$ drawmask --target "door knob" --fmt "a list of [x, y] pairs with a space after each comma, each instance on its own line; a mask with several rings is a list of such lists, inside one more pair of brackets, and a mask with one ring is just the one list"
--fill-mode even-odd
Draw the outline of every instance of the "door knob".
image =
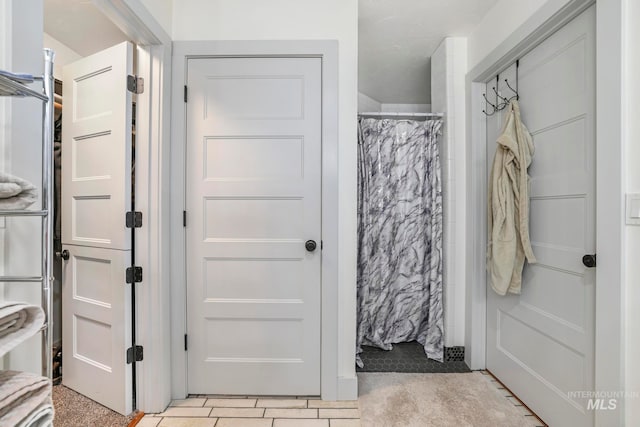
[[313, 240], [309, 240], [305, 242], [305, 247], [308, 252], [314, 252], [317, 247], [317, 243]]
[[596, 267], [596, 254], [591, 255], [589, 254], [583, 256], [582, 261], [585, 266], [586, 267], [591, 268]]
[[70, 256], [70, 255], [69, 251], [65, 249], [60, 252], [56, 252], [56, 256], [60, 257], [64, 260], [68, 260]]

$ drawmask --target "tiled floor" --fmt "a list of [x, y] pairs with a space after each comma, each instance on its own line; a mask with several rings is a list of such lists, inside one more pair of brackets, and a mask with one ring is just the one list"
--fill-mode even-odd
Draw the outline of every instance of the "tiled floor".
[[[366, 427], [361, 425], [358, 401], [344, 401], [338, 402], [324, 401], [311, 397], [220, 396], [206, 395], [197, 395], [184, 400], [175, 401], [161, 414], [146, 414], [136, 427]], [[494, 378], [486, 370], [481, 377], [497, 389], [504, 398], [517, 408], [522, 417], [522, 426], [545, 427], [546, 425], [540, 420]]]
[[358, 401], [343, 401], [337, 402], [323, 401], [316, 398], [276, 397], [271, 398], [254, 396], [197, 396], [173, 402], [162, 414], [146, 414], [136, 427], [360, 427]]
[[425, 354], [423, 346], [415, 342], [393, 344], [393, 349], [389, 351], [369, 346], [362, 346], [363, 351], [360, 356], [364, 364], [364, 368], [357, 368], [357, 372], [386, 372], [419, 373], [449, 373], [456, 372], [461, 373], [470, 371], [464, 361], [452, 361], [438, 362], [427, 358]]

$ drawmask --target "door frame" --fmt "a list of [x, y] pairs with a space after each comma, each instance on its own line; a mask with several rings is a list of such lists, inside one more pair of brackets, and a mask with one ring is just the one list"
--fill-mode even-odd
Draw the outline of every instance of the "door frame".
[[143, 227], [137, 229], [135, 246], [136, 264], [144, 269], [144, 281], [137, 284], [137, 344], [144, 347], [144, 362], [137, 364], [137, 409], [147, 412], [160, 412], [167, 407], [171, 400], [169, 368], [170, 339], [166, 332], [170, 329], [170, 281], [169, 277], [170, 265], [169, 251], [170, 245], [169, 217], [170, 201], [168, 191], [170, 179], [170, 96], [172, 49], [171, 38], [140, 0], [91, 0], [93, 4], [137, 45], [138, 60], [137, 76], [144, 78], [144, 93], [137, 95], [136, 110], [136, 210], [143, 213]]
[[189, 58], [208, 57], [307, 57], [321, 58], [322, 63], [322, 188], [321, 193], [322, 213], [321, 238], [323, 245], [321, 261], [321, 379], [321, 397], [325, 400], [335, 400], [339, 399], [338, 356], [338, 321], [336, 312], [338, 305], [338, 94], [338, 42], [333, 40], [287, 41], [178, 41], [173, 43], [172, 128], [171, 166], [172, 170], [171, 193], [171, 284], [171, 380], [172, 398], [177, 399], [185, 398], [188, 392], [187, 377], [187, 359], [184, 347], [184, 336], [186, 332], [187, 289], [185, 257], [186, 247], [186, 233], [183, 224], [183, 214], [186, 204], [186, 105], [183, 99], [184, 86], [187, 82], [187, 62]]
[[[624, 195], [623, 166], [623, 137], [625, 92], [623, 87], [624, 51], [624, 0], [560, 0], [548, 2], [526, 21], [505, 41], [497, 47], [467, 74], [467, 162], [469, 166], [467, 178], [467, 202], [469, 207], [467, 217], [468, 243], [466, 249], [467, 292], [466, 361], [471, 369], [484, 369], [486, 365], [486, 302], [487, 283], [486, 279], [487, 193], [486, 123], [482, 108], [485, 82], [512, 64], [556, 31], [595, 3], [596, 7], [596, 69], [597, 73], [596, 148], [597, 167], [596, 198], [596, 236], [599, 255], [596, 273], [595, 390], [606, 391], [624, 391], [624, 364], [623, 321], [624, 317], [623, 258]], [[620, 400], [616, 410], [595, 412], [596, 425], [623, 425], [624, 401]]]

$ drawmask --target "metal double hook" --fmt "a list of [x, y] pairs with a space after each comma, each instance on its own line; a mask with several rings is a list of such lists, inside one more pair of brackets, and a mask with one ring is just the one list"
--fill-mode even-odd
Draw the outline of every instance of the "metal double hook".
[[502, 110], [506, 108], [512, 100], [519, 100], [518, 85], [518, 79], [519, 59], [516, 62], [516, 89], [513, 88], [509, 83], [508, 79], [504, 79], [506, 86], [515, 94], [508, 98], [501, 96], [498, 91], [497, 88], [500, 82], [499, 77], [499, 73], [496, 77], [496, 86], [493, 86], [492, 89], [495, 94], [495, 103], [490, 102], [485, 94], [482, 95], [487, 105], [492, 107], [492, 112], [487, 112], [488, 108], [482, 111], [488, 116], [492, 116], [497, 112]]

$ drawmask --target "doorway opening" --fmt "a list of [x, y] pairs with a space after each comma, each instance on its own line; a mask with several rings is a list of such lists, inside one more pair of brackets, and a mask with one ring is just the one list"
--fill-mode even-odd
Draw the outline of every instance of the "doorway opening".
[[[92, 378], [101, 386], [91, 398], [127, 416], [136, 407], [149, 411], [164, 409], [169, 401], [168, 371], [154, 354], [169, 353], [169, 341], [161, 339], [170, 328], [168, 294], [168, 253], [169, 229], [168, 225], [169, 195], [151, 188], [164, 188], [169, 178], [168, 112], [165, 101], [168, 96], [171, 64], [171, 40], [142, 3], [78, 2], [66, 1], [44, 1], [45, 33], [43, 42], [32, 37], [25, 41], [11, 33], [9, 39], [27, 58], [43, 44], [57, 54], [55, 75], [58, 79], [58, 115], [62, 109], [62, 121], [58, 123], [60, 169], [61, 193], [58, 252], [65, 259], [55, 275], [64, 284], [55, 283], [57, 306], [52, 310], [51, 321], [56, 327], [54, 343], [65, 348], [42, 358], [56, 357], [56, 373], [63, 383], [78, 378], [87, 386]], [[36, 355], [41, 346], [18, 348], [2, 360], [2, 368], [39, 372], [42, 361]], [[15, 25], [30, 34], [41, 34], [32, 18], [42, 16], [43, 10], [33, 5], [7, 18], [26, 25]], [[30, 145], [14, 145], [16, 155], [10, 159], [32, 179], [36, 163]], [[13, 239], [11, 262], [36, 259], [18, 255], [31, 249], [18, 239], [23, 228], [12, 228], [1, 233]], [[137, 305], [131, 305], [131, 283], [140, 281], [137, 267], [127, 274], [133, 263], [145, 268], [146, 287], [136, 290]], [[31, 296], [30, 288], [22, 287], [10, 298], [40, 305], [40, 299]], [[130, 221], [137, 231], [133, 244], [126, 214], [133, 209], [144, 214], [146, 227], [137, 228], [139, 216], [136, 211]], [[110, 30], [101, 31], [115, 23], [121, 30], [119, 38], [107, 40]], [[131, 365], [144, 357], [142, 343], [152, 352], [143, 365], [138, 363], [135, 374]], [[137, 69], [148, 90], [139, 93], [142, 81], [133, 74], [134, 52], [137, 56]], [[95, 374], [80, 375], [72, 366], [82, 364], [87, 369], [95, 369]], [[67, 330], [75, 337], [88, 337], [81, 343], [63, 338]], [[99, 375], [117, 375], [121, 380], [119, 385]], [[131, 177], [132, 161], [135, 157], [135, 181]], [[100, 39], [88, 40], [87, 34], [100, 34]], [[134, 93], [138, 94], [135, 115], [133, 111]], [[71, 79], [65, 83], [64, 63]], [[156, 309], [165, 300], [166, 311]], [[109, 120], [118, 122], [120, 127], [108, 125]], [[132, 321], [136, 317], [135, 342]], [[116, 44], [95, 45], [106, 40]], [[107, 60], [102, 62], [104, 52], [109, 52]], [[135, 207], [130, 198], [135, 191]], [[136, 116], [134, 137], [132, 120]], [[43, 355], [51, 352], [47, 344]], [[71, 279], [72, 287], [64, 286]], [[132, 151], [135, 137], [135, 156]]]
[[[56, 223], [54, 238], [56, 257], [54, 272], [54, 369], [54, 400], [63, 411], [58, 411], [58, 419], [69, 417], [73, 405], [60, 403], [60, 398], [87, 405], [98, 413], [109, 413], [102, 405], [127, 416], [137, 406], [136, 369], [136, 282], [130, 283], [128, 269], [135, 267], [135, 224], [126, 224], [134, 219], [135, 205], [135, 119], [136, 93], [126, 86], [128, 76], [136, 76], [137, 49], [114, 24], [90, 3], [82, 4], [70, 14], [71, 3], [45, 2], [45, 44], [58, 52], [54, 74], [58, 91], [56, 99], [55, 177]], [[81, 25], [91, 25], [102, 28], [104, 36], [86, 36]]]
[[[163, 409], [168, 402], [169, 383], [162, 385], [162, 376], [150, 373], [162, 370], [152, 356], [145, 365], [138, 364], [144, 356], [142, 343], [147, 343], [149, 351], [164, 345], [157, 336], [169, 328], [168, 317], [148, 305], [168, 293], [167, 280], [157, 274], [165, 268], [152, 258], [169, 252], [162, 247], [169, 237], [161, 209], [169, 201], [159, 193], [139, 190], [159, 187], [168, 178], [167, 153], [168, 110], [164, 109], [169, 79], [162, 71], [170, 69], [170, 39], [145, 8], [97, 2], [46, 1], [44, 45], [53, 48], [58, 54], [56, 77], [61, 76], [63, 97], [58, 99], [63, 111], [61, 133], [61, 192], [60, 224], [62, 271], [58, 273], [63, 303], [57, 305], [59, 324], [57, 340], [63, 347], [61, 377], [66, 396], [76, 396], [76, 404], [99, 403], [97, 413], [129, 415], [135, 408], [150, 411]], [[139, 288], [143, 276], [146, 281], [144, 290]], [[146, 228], [141, 227], [144, 212]], [[86, 34], [101, 34], [88, 38]], [[69, 393], [73, 388], [80, 393]]]
[[359, 92], [358, 189], [357, 358], [358, 372], [404, 372], [411, 373], [470, 372], [464, 361], [464, 259], [458, 255], [465, 239], [458, 212], [464, 210], [460, 185], [464, 155], [458, 148], [464, 138], [462, 104], [459, 100], [465, 94], [459, 90], [466, 62], [466, 36], [480, 21], [493, 3], [489, 2], [473, 2], [464, 17], [427, 1], [398, 12], [392, 5], [366, 0], [359, 1]]

